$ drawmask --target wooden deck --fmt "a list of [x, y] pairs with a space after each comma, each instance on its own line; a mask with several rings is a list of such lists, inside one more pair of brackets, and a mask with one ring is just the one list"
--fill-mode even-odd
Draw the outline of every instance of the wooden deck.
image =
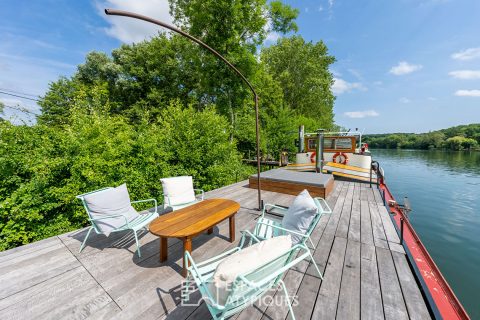
[[[142, 259], [134, 255], [135, 245], [132, 235], [113, 234], [108, 238], [101, 235], [92, 235], [82, 254], [77, 253], [86, 232], [84, 229], [0, 253], [0, 319], [168, 319], [210, 319], [206, 306], [179, 306], [180, 298], [182, 243], [177, 240], [169, 241], [169, 261], [159, 263], [159, 239], [146, 232], [141, 238]], [[378, 191], [360, 183], [335, 181], [335, 188], [327, 199], [333, 210], [333, 215], [322, 217], [312, 237], [316, 247], [314, 257], [324, 273], [324, 282], [319, 279], [312, 265], [305, 261], [287, 272], [284, 280], [290, 295], [296, 297], [295, 316], [300, 319], [429, 319], [430, 315], [410, 268], [396, 232]], [[247, 188], [249, 182], [245, 181], [206, 193], [207, 198], [223, 197], [238, 201], [242, 206], [236, 218], [237, 240], [240, 229], [252, 229], [259, 212], [253, 209], [257, 202], [256, 190]], [[203, 234], [193, 240], [193, 258], [198, 261], [215, 255], [233, 246], [228, 240], [228, 220], [216, 227], [213, 235]], [[232, 318], [245, 319], [289, 319], [287, 307], [269, 306], [264, 302], [258, 303]], [[263, 191], [264, 202], [289, 205], [295, 196]], [[281, 291], [271, 293], [275, 300], [281, 299]]]

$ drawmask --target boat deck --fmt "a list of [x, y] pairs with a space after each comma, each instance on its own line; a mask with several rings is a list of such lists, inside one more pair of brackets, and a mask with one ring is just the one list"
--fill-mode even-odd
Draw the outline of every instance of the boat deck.
[[[86, 228], [0, 253], [0, 319], [102, 319], [210, 319], [206, 306], [180, 306], [182, 243], [177, 240], [169, 240], [169, 261], [159, 263], [159, 239], [146, 231], [141, 238], [142, 259], [134, 255], [135, 243], [131, 234], [92, 235], [82, 253], [77, 252], [86, 233]], [[290, 296], [296, 296], [295, 316], [299, 319], [429, 319], [430, 315], [401, 245], [393, 224], [377, 190], [361, 183], [335, 181], [334, 189], [327, 199], [333, 210], [333, 214], [323, 216], [312, 237], [317, 246], [313, 256], [324, 273], [324, 281], [320, 280], [311, 264], [306, 260], [287, 272], [284, 280]], [[255, 209], [257, 198], [256, 190], [248, 188], [248, 180], [206, 193], [207, 198], [230, 198], [240, 203], [241, 208], [236, 218], [237, 242], [240, 237], [239, 230], [252, 228], [259, 213]], [[199, 261], [215, 255], [235, 245], [228, 241], [228, 220], [216, 227], [213, 235], [203, 234], [193, 239], [193, 258]], [[267, 298], [233, 317], [240, 319], [289, 319], [287, 307], [269, 306]], [[295, 196], [263, 191], [264, 202], [289, 205]], [[272, 292], [274, 301], [278, 301], [282, 292]]]

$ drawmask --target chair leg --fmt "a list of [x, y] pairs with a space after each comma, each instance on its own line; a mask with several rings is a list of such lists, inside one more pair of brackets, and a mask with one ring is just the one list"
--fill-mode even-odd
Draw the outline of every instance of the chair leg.
[[141, 255], [140, 248], [138, 240], [137, 234], [135, 230], [133, 230], [136, 243], [138, 256], [140, 259]]
[[315, 250], [316, 248], [313, 242], [309, 236], [308, 239], [310, 242], [312, 246], [312, 249]]
[[83, 249], [86, 243], [87, 239], [89, 236], [93, 228], [94, 227], [90, 227], [84, 240], [79, 250], [79, 252], [80, 254]]
[[321, 280], [323, 281], [323, 276], [319, 268], [314, 259], [312, 254], [311, 254], [310, 250], [308, 250], [310, 257], [311, 261], [315, 267], [319, 275]]
[[190, 279], [190, 274], [191, 273], [187, 272], [187, 275], [184, 282], [184, 290], [181, 292], [182, 300], [183, 303], [187, 303], [189, 301], [190, 295], [189, 290], [190, 284], [189, 277]]
[[283, 280], [281, 280], [279, 281], [283, 288], [284, 294], [285, 294], [285, 298], [287, 302], [291, 317], [294, 320], [296, 319], [294, 314], [290, 299], [289, 300], [288, 292], [284, 283]]

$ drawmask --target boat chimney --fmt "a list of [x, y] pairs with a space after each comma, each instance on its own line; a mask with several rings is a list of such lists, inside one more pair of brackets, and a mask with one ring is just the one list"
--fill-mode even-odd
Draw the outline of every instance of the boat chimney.
[[324, 134], [325, 130], [323, 129], [318, 129], [317, 132], [316, 154], [316, 172], [318, 173], [322, 173], [324, 158]]
[[305, 130], [304, 129], [304, 125], [300, 125], [302, 126], [299, 126], [299, 130], [298, 135], [299, 133], [298, 140], [299, 138], [298, 149], [298, 153], [302, 153], [305, 152], [304, 139]]

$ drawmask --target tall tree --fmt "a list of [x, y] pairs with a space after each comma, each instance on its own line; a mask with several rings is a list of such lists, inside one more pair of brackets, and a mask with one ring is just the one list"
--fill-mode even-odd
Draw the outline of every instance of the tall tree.
[[[194, 36], [199, 38], [230, 60], [247, 78], [251, 79], [255, 73], [258, 65], [255, 55], [258, 46], [262, 44], [269, 32], [273, 31], [284, 33], [297, 30], [295, 20], [298, 15], [298, 10], [285, 5], [281, 1], [253, 0], [227, 0], [223, 1], [211, 0], [170, 0], [171, 11], [177, 24]], [[204, 50], [200, 62], [199, 69], [205, 76], [201, 78], [200, 91], [204, 93], [202, 102], [215, 103], [221, 112], [229, 116], [233, 125], [235, 110], [242, 106], [242, 102], [249, 93], [240, 79], [223, 63]]]
[[328, 54], [328, 50], [325, 44], [321, 41], [315, 43], [311, 42], [307, 42], [300, 36], [294, 36], [289, 38], [280, 38], [275, 45], [262, 50], [261, 57], [261, 61], [265, 63], [269, 71], [280, 84], [283, 90], [285, 102], [288, 106], [298, 113], [318, 119], [323, 126], [330, 127], [333, 123], [333, 106], [335, 98], [331, 91], [331, 87], [333, 83], [333, 76], [329, 70], [329, 66], [335, 61], [334, 57]]

